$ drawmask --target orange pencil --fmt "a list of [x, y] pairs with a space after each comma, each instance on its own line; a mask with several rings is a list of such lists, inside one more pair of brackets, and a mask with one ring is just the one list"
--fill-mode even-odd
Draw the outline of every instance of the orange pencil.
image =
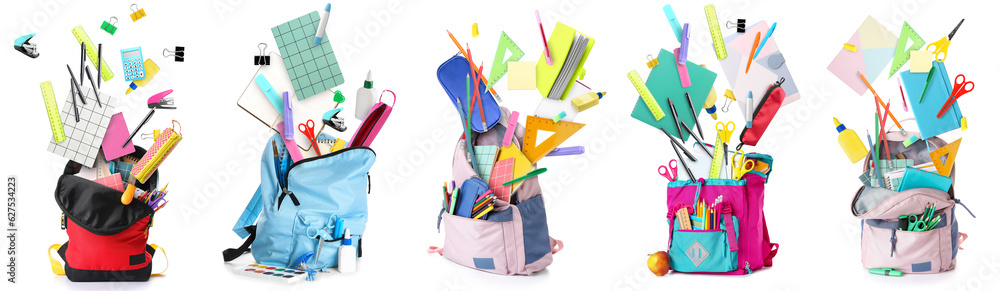
[[889, 117], [893, 120], [896, 126], [901, 130], [905, 132], [905, 130], [903, 130], [901, 125], [893, 114], [888, 109], [886, 105], [867, 80], [865, 76], [859, 71], [858, 73], [860, 77], [873, 94], [876, 100], [881, 107], [885, 108], [888, 113]]
[[[463, 55], [464, 57], [468, 59], [471, 64], [473, 62], [472, 61], [469, 56], [451, 32], [446, 30], [449, 36], [453, 42], [459, 50]], [[486, 80], [485, 76], [483, 76], [482, 72], [479, 72], [479, 77], [485, 85]], [[489, 89], [491, 93], [494, 96], [498, 96], [495, 90], [491, 87]]]
[[757, 32], [755, 40], [751, 51], [749, 52], [751, 53], [748, 60], [747, 66], [744, 74], [748, 73], [749, 67], [751, 64], [758, 46], [760, 45], [761, 32]]

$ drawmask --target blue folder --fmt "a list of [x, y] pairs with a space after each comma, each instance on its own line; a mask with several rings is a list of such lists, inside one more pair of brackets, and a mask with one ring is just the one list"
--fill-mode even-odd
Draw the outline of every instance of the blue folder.
[[921, 93], [926, 83], [927, 73], [912, 73], [908, 70], [900, 73], [905, 90], [907, 94], [909, 105], [914, 115], [922, 140], [959, 128], [962, 115], [957, 101], [950, 107], [941, 118], [937, 118], [937, 114], [949, 98], [951, 94], [954, 80], [950, 78], [943, 62], [933, 61], [934, 74], [928, 86], [923, 102], [919, 102]]

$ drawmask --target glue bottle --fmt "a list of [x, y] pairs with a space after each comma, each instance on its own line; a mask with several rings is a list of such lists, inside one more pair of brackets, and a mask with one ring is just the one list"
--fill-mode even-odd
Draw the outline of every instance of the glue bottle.
[[868, 151], [855, 131], [848, 129], [834, 117], [833, 120], [839, 133], [838, 140], [842, 148], [852, 163], [856, 163], [863, 158], [868, 155]]
[[369, 71], [365, 81], [363, 87], [358, 89], [356, 96], [357, 96], [356, 108], [355, 115], [357, 119], [362, 121], [366, 118], [374, 103], [376, 91], [373, 87], [373, 83], [372, 78], [371, 71]]
[[357, 255], [357, 249], [353, 246], [352, 239], [350, 234], [349, 229], [345, 229], [344, 236], [342, 242], [342, 246], [339, 248], [338, 253], [339, 258], [338, 263], [338, 271], [341, 273], [352, 273], [356, 271]]
[[578, 112], [582, 112], [598, 104], [600, 99], [607, 93], [605, 92], [589, 92], [585, 94], [571, 99], [571, 103], [574, 109]]
[[[714, 120], [717, 120], [717, 112], [716, 114], [717, 109], [715, 104], [717, 100], [717, 94], [715, 90], [714, 85], [710, 91], [708, 96], [703, 106], [707, 113], [709, 113]], [[707, 69], [707, 67], [705, 64], [701, 64], [700, 66]]]

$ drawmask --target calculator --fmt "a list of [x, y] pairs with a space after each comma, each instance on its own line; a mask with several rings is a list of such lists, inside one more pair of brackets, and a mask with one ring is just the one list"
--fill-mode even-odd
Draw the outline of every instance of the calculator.
[[130, 48], [121, 50], [123, 68], [125, 81], [131, 81], [145, 78], [144, 65], [142, 57], [141, 47]]

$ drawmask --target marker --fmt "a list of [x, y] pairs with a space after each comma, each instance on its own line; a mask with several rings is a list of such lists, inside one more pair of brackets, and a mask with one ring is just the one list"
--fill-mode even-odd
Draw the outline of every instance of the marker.
[[319, 45], [322, 43], [322, 39], [327, 25], [331, 8], [331, 4], [329, 2], [325, 7], [324, 11], [322, 14], [320, 22], [315, 37], [314, 41], [314, 45]]
[[551, 54], [547, 45], [547, 41], [545, 36], [543, 27], [542, 23], [540, 19], [540, 15], [538, 10], [535, 11], [536, 19], [537, 21], [540, 29], [541, 35], [543, 41], [545, 57], [546, 57], [546, 63], [549, 65], [553, 65], [553, 61], [551, 55]]
[[293, 123], [294, 125], [292, 105], [289, 95], [288, 91], [283, 91], [283, 101], [284, 105], [283, 109], [284, 127], [283, 136], [285, 140], [294, 140], [294, 130]]
[[681, 44], [677, 61], [678, 64], [686, 64], [688, 55], [688, 51], [690, 40], [691, 33], [689, 29], [689, 23], [685, 23], [683, 26]]
[[746, 108], [746, 128], [752, 128], [753, 116], [753, 111], [754, 105], [753, 100], [752, 91], [748, 93]]
[[766, 43], [769, 38], [772, 34], [776, 26], [776, 22], [772, 24], [768, 32], [764, 38], [761, 42], [753, 56], [754, 60], [759, 55], [763, 47]]
[[919, 98], [918, 103], [922, 103], [922, 101], [927, 90], [934, 75], [934, 73], [935, 67], [931, 67], [931, 68], [928, 73], [925, 83], [925, 85]]
[[[761, 35], [759, 31], [756, 35], [756, 36], [752, 49], [755, 52], [760, 44], [760, 37]], [[747, 65], [745, 72], [745, 74], [748, 73], [749, 68], [750, 64], [751, 66], [752, 60], [756, 57], [752, 54], [748, 60]]]

